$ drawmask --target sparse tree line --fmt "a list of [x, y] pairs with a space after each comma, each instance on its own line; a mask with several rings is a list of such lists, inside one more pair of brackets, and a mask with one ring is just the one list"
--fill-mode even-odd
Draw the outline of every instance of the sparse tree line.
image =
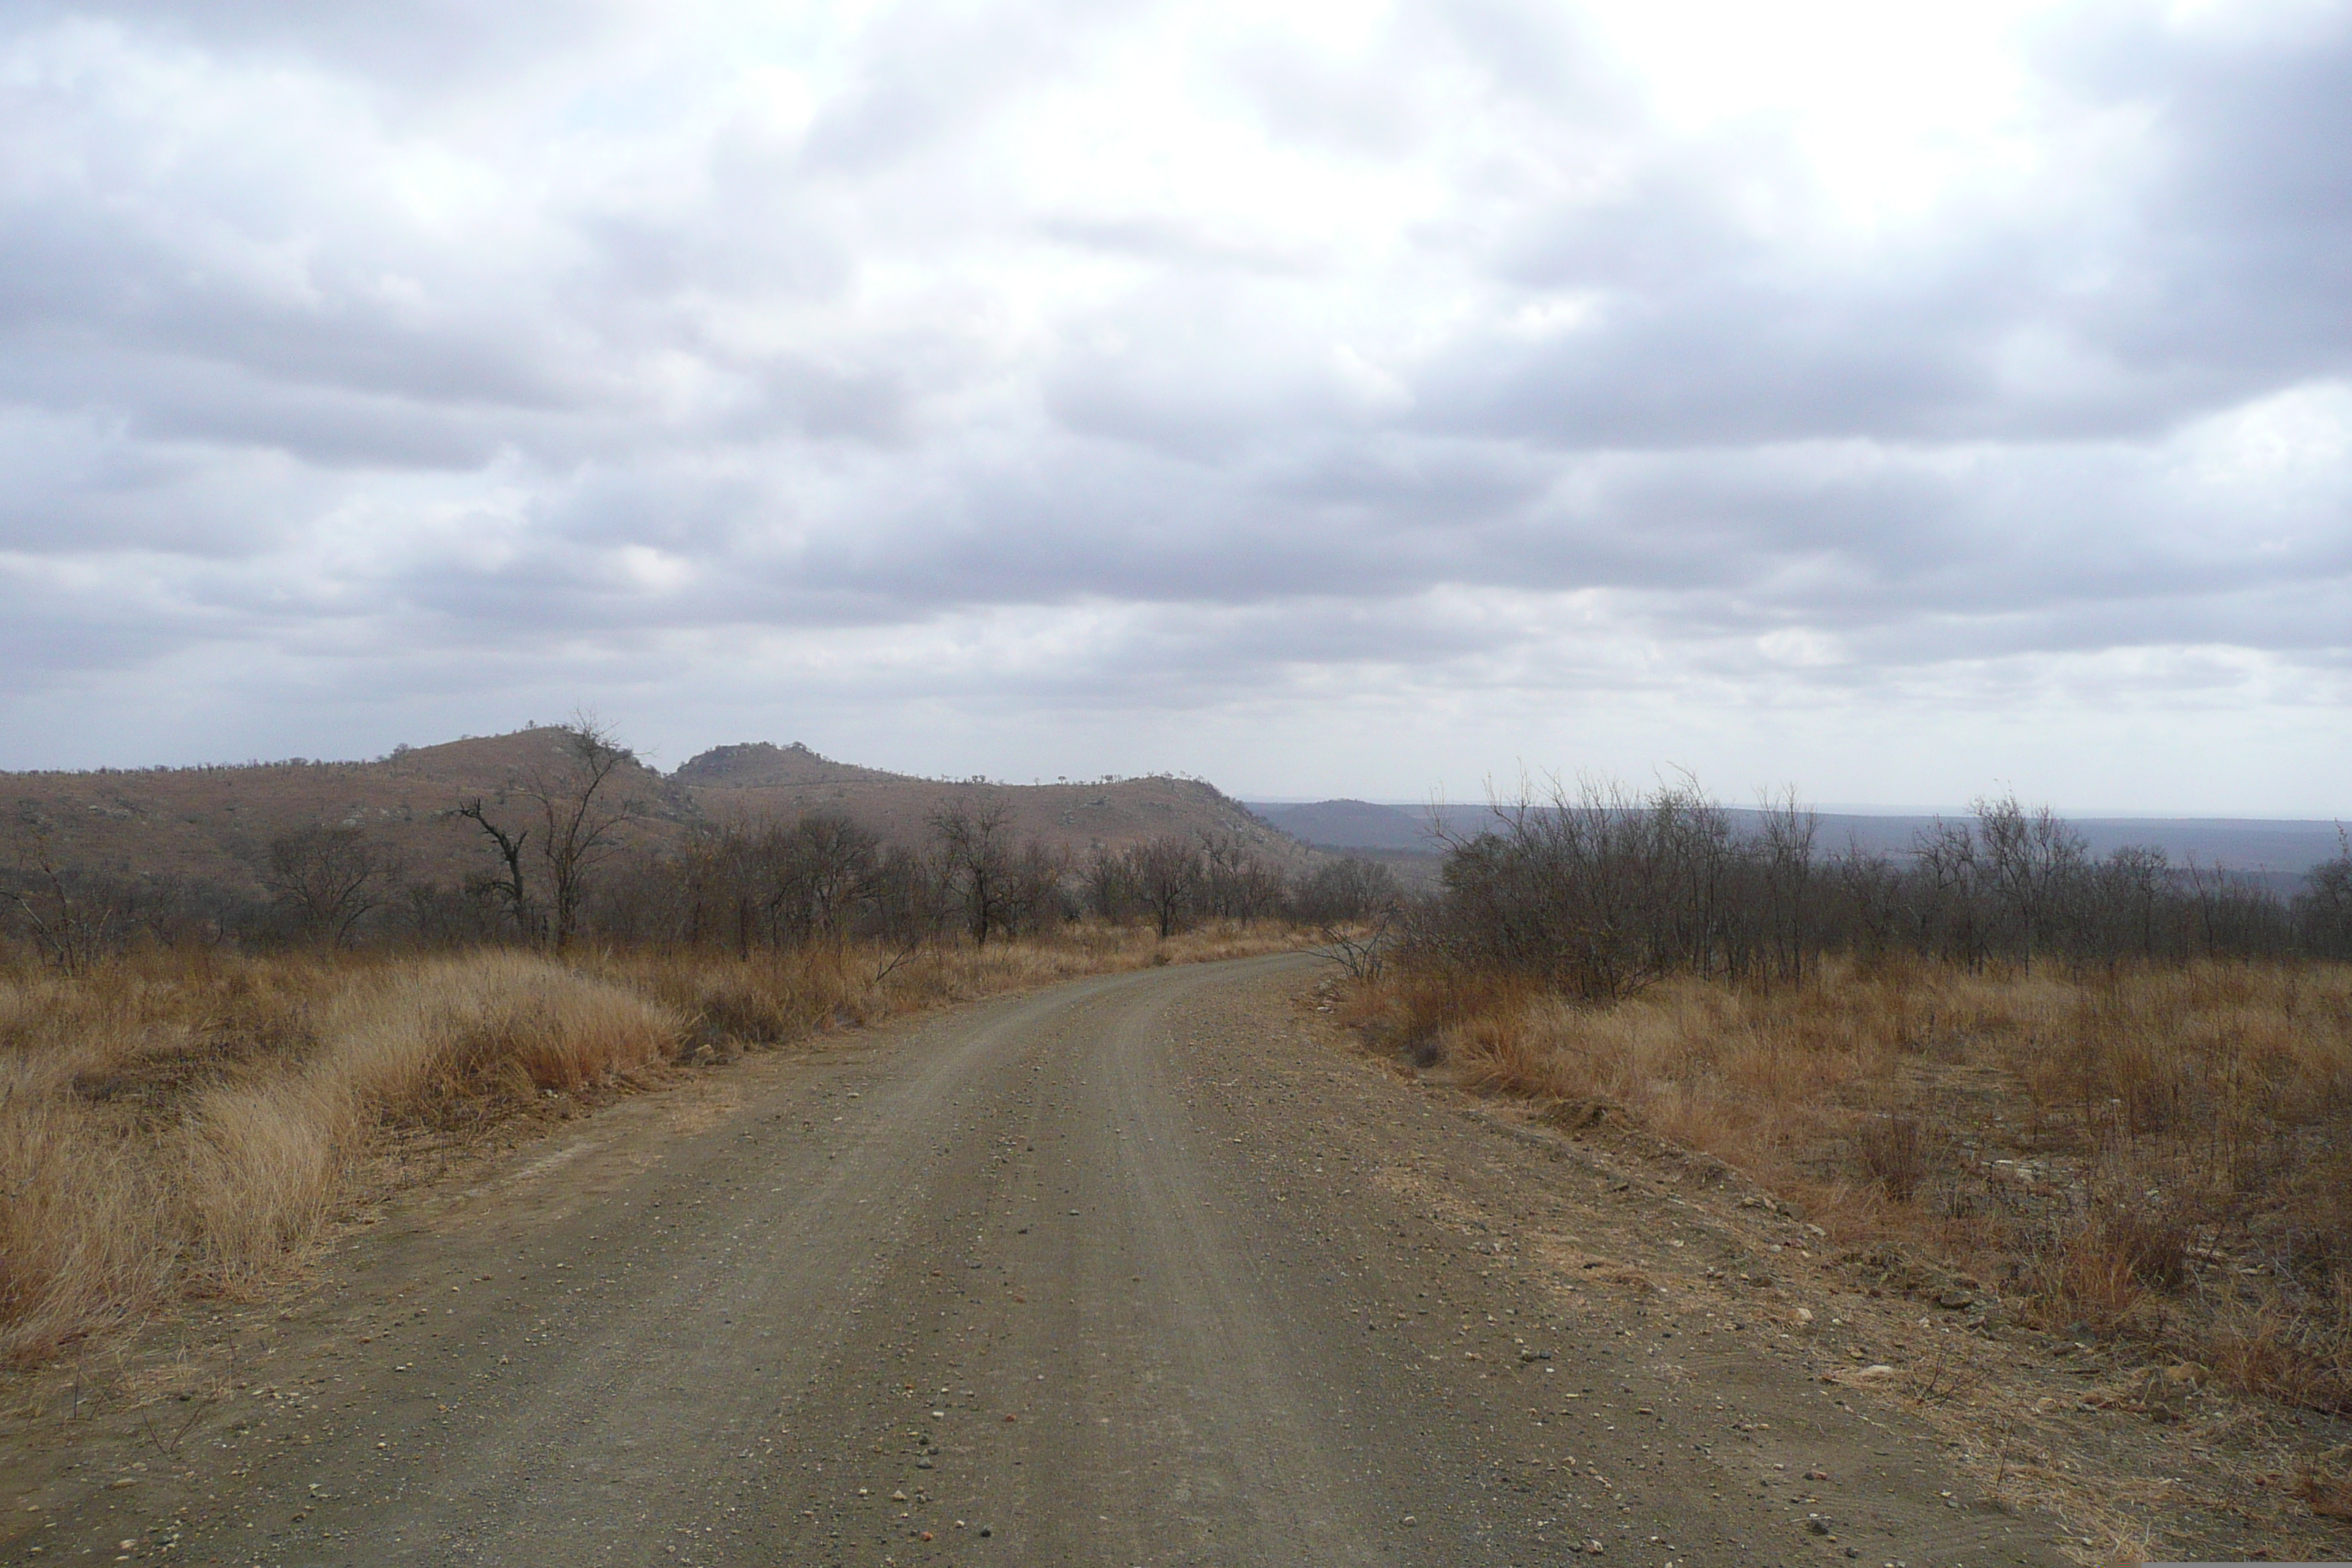
[[782, 824], [701, 828], [677, 855], [636, 863], [611, 878], [595, 910], [599, 932], [613, 940], [726, 947], [738, 951], [877, 939], [900, 951], [945, 937], [982, 945], [1002, 938], [1035, 935], [1089, 918], [1118, 925], [1147, 924], [1167, 938], [1205, 921], [1287, 919], [1324, 924], [1358, 921], [1398, 900], [1397, 885], [1387, 868], [1355, 859], [1328, 864], [1294, 882], [1229, 835], [1167, 836], [1074, 858], [1013, 834], [1004, 799], [982, 791], [932, 817], [924, 846], [885, 845], [874, 832], [845, 816], [815, 811]]
[[2195, 863], [2174, 866], [2161, 849], [2131, 847], [2094, 858], [2081, 835], [2049, 809], [2029, 810], [2011, 796], [1977, 802], [1973, 819], [1937, 823], [1901, 856], [1822, 847], [1815, 819], [1791, 795], [1766, 805], [1746, 829], [1692, 784], [1668, 785], [1644, 796], [1591, 783], [1496, 809], [1484, 831], [1447, 840], [1440, 891], [1413, 908], [1403, 936], [1407, 952], [1446, 967], [1528, 976], [1588, 1000], [1614, 1000], [1673, 973], [1777, 983], [1800, 981], [1823, 954], [1916, 955], [1969, 966], [2176, 962], [2200, 957], [2352, 959], [2352, 841], [2310, 872], [2301, 891], [2285, 899], [2259, 882]]
[[603, 726], [584, 719], [565, 727], [562, 762], [512, 780], [498, 794], [452, 801], [444, 816], [473, 837], [478, 868], [455, 885], [414, 879], [390, 845], [359, 826], [318, 825], [275, 836], [253, 854], [264, 897], [194, 879], [103, 873], [65, 865], [37, 810], [20, 806], [0, 854], [0, 931], [69, 970], [128, 942], [352, 945], [535, 945], [561, 951], [581, 942], [728, 949], [739, 954], [818, 943], [877, 941], [902, 953], [939, 941], [987, 942], [1043, 932], [1087, 918], [1175, 934], [1204, 921], [1286, 919], [1337, 927], [1397, 905], [1400, 890], [1386, 867], [1354, 859], [1328, 862], [1293, 880], [1233, 834], [1171, 835], [1076, 858], [1016, 835], [1007, 797], [981, 786], [931, 818], [920, 844], [891, 844], [845, 814], [817, 812], [749, 825], [695, 824], [667, 845], [635, 830], [647, 806], [626, 793], [632, 754]]

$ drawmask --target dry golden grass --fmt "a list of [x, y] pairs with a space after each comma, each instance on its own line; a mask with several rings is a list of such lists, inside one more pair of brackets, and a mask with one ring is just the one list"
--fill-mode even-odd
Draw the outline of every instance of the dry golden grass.
[[0, 1359], [37, 1359], [73, 1338], [135, 1318], [178, 1295], [243, 1291], [287, 1268], [331, 1220], [371, 1152], [406, 1129], [461, 1132], [659, 1079], [667, 1063], [706, 1044], [730, 1054], [914, 1009], [1108, 971], [1277, 951], [1293, 943], [1286, 931], [1210, 927], [1160, 944], [1141, 930], [1079, 928], [1048, 940], [928, 950], [906, 958], [856, 945], [735, 959], [698, 952], [580, 954], [569, 964], [508, 950], [429, 957], [148, 953], [126, 955], [70, 980], [41, 971], [0, 972]]
[[1832, 962], [1806, 986], [1762, 991], [1680, 978], [1605, 1008], [1432, 973], [1403, 973], [1353, 996], [1353, 1020], [1480, 1090], [1567, 1102], [1577, 1123], [1615, 1115], [1738, 1166], [1856, 1247], [1892, 1240], [1923, 1246], [1996, 1286], [2021, 1318], [2054, 1328], [2081, 1323], [2201, 1363], [2241, 1388], [2332, 1410], [2352, 1409], [2352, 966], [2209, 963], [2176, 969], [1987, 974], [1914, 962], [1865, 968]]
[[405, 1122], [477, 1119], [547, 1089], [572, 1089], [644, 1071], [675, 1050], [678, 1018], [625, 988], [527, 955], [492, 952], [397, 963], [144, 957], [68, 982], [39, 976], [0, 983], [0, 1355], [39, 1355], [71, 1336], [143, 1311], [174, 1292], [234, 1290], [278, 1268], [321, 1228], [377, 1131]]

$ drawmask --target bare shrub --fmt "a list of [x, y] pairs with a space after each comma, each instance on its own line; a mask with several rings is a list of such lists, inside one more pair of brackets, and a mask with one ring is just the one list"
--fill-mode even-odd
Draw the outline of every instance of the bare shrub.
[[1909, 1203], [1929, 1175], [1929, 1136], [1917, 1119], [1899, 1113], [1868, 1117], [1854, 1131], [1854, 1155], [1863, 1171], [1895, 1202]]
[[286, 913], [296, 935], [307, 941], [348, 944], [360, 922], [383, 902], [385, 887], [399, 870], [396, 858], [358, 827], [316, 826], [277, 836], [270, 841], [264, 880]]
[[1291, 895], [1291, 912], [1302, 922], [1318, 926], [1339, 927], [1371, 920], [1400, 907], [1403, 899], [1393, 872], [1384, 864], [1350, 857], [1326, 862], [1300, 880]]
[[2133, 1279], [2155, 1290], [2177, 1290], [2188, 1279], [2187, 1254], [2193, 1230], [2185, 1215], [2163, 1209], [2150, 1200], [2117, 1205], [2104, 1211], [2088, 1228], [2092, 1244], [2109, 1257]]

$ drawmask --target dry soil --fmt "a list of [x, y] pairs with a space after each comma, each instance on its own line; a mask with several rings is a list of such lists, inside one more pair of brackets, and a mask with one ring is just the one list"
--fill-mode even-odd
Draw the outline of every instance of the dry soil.
[[[0, 1443], [0, 1555], [12, 1562], [157, 1560], [227, 1563], [1516, 1564], [1587, 1556], [1609, 1564], [2053, 1563], [2058, 1523], [1986, 1499], [1932, 1428], [1821, 1376], [1770, 1286], [1771, 1248], [1805, 1238], [1788, 1215], [1743, 1231], [1528, 1129], [1466, 1121], [1457, 1101], [1335, 1047], [1313, 1005], [1318, 961], [1298, 955], [1096, 978], [877, 1029], [818, 1053], [751, 1058], [413, 1189], [352, 1227], [289, 1300], [191, 1314], [102, 1365], [27, 1381]], [[1640, 1259], [1647, 1252], [1731, 1283], [1717, 1296], [1671, 1301]]]

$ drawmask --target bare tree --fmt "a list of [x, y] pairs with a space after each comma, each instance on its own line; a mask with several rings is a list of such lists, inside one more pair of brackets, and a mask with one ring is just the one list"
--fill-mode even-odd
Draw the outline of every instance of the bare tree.
[[83, 886], [57, 851], [47, 823], [28, 801], [10, 824], [10, 843], [16, 867], [5, 892], [47, 959], [68, 973], [79, 973], [93, 964], [108, 946], [123, 911], [111, 889]]
[[1239, 834], [1204, 830], [1201, 832], [1202, 900], [1210, 914], [1247, 923], [1279, 906], [1285, 888], [1281, 873], [1254, 854]]
[[1811, 946], [1811, 893], [1818, 822], [1815, 814], [1802, 805], [1793, 784], [1778, 798], [1768, 797], [1760, 803], [1759, 857], [1770, 975], [1801, 984]]
[[1133, 917], [1139, 901], [1124, 857], [1110, 853], [1098, 844], [1094, 847], [1081, 874], [1085, 901], [1099, 919], [1122, 925]]
[[1160, 937], [1165, 939], [1183, 928], [1206, 877], [1201, 850], [1185, 838], [1168, 834], [1131, 847], [1126, 853], [1128, 875], [1142, 904], [1152, 913]]
[[1003, 796], [991, 793], [961, 800], [931, 818], [931, 826], [940, 841], [941, 879], [961, 910], [966, 929], [979, 946], [1007, 924], [1013, 914], [1018, 881], [1011, 826], [1011, 805]]
[[2099, 868], [2099, 901], [2107, 916], [2105, 948], [2112, 956], [2135, 944], [2142, 959], [2152, 959], [2157, 954], [2159, 915], [2165, 904], [2172, 873], [2165, 851], [2148, 847], [2123, 846], [2113, 850]]
[[265, 882], [305, 940], [338, 945], [348, 944], [358, 924], [383, 901], [384, 889], [397, 873], [396, 857], [358, 827], [314, 826], [278, 836], [270, 840]]
[[1299, 919], [1328, 929], [1364, 921], [1398, 907], [1402, 897], [1395, 877], [1387, 866], [1360, 858], [1350, 857], [1323, 863], [1299, 882], [1291, 899], [1293, 911]]
[[764, 906], [774, 929], [799, 941], [819, 938], [839, 944], [856, 910], [874, 897], [881, 863], [879, 838], [874, 832], [844, 814], [818, 811], [803, 816], [787, 828], [772, 830], [762, 838], [770, 877]]
[[2336, 857], [2313, 868], [2307, 877], [2305, 889], [2295, 898], [2294, 908], [2306, 950], [2317, 955], [2340, 959], [2352, 958], [2352, 836], [2338, 825], [2339, 849]]
[[1967, 964], [1972, 970], [1982, 968], [1985, 953], [1980, 889], [1984, 878], [1974, 836], [1966, 824], [1948, 824], [1937, 818], [1931, 827], [1916, 833], [1912, 859], [1922, 885], [1911, 901], [1916, 940], [1918, 950]]
[[[524, 850], [531, 834], [529, 827], [511, 832], [489, 816], [488, 803], [480, 796], [457, 807], [456, 815], [474, 821], [493, 842], [504, 873], [488, 878], [483, 885], [505, 904], [519, 936], [527, 941], [534, 939], [537, 922], [523, 868]], [[499, 805], [505, 805], [505, 795], [499, 795]]]
[[582, 713], [562, 730], [565, 757], [561, 766], [531, 770], [515, 792], [535, 805], [540, 820], [540, 847], [549, 885], [549, 942], [558, 952], [568, 948], [576, 932], [592, 868], [618, 850], [622, 826], [643, 812], [643, 802], [620, 795], [614, 782], [635, 759], [609, 728], [592, 715]]
[[2088, 862], [2081, 836], [2046, 805], [2028, 813], [2012, 795], [1973, 802], [1981, 844], [1990, 865], [1994, 893], [2011, 921], [2013, 944], [2029, 973], [2037, 951], [2046, 945], [2061, 912], [2060, 899]]

